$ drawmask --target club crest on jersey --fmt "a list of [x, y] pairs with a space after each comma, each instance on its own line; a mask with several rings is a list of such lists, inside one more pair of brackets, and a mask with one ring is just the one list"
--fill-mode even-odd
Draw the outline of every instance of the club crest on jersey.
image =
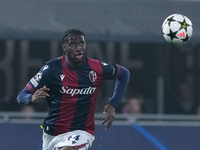
[[92, 70], [89, 72], [89, 78], [91, 82], [95, 82], [95, 81], [97, 78], [96, 72]]

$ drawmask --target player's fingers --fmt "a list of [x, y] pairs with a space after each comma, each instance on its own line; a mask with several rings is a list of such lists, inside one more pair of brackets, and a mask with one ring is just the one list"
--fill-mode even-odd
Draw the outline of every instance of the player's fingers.
[[49, 91], [50, 89], [45, 86], [43, 86], [42, 90]]
[[37, 96], [44, 95], [42, 94], [46, 92], [41, 89], [38, 90], [33, 94]]
[[113, 118], [111, 117], [109, 117], [107, 123], [106, 128], [104, 129], [108, 130], [112, 124], [113, 120]]
[[50, 89], [45, 86], [39, 89], [38, 90], [38, 91], [42, 91], [42, 92], [46, 91], [50, 91]]
[[41, 96], [45, 96], [49, 97], [50, 96], [47, 92], [43, 92], [42, 91]]
[[47, 93], [45, 92], [42, 93], [38, 94], [37, 93], [36, 98], [39, 99], [49, 97], [51, 96]]
[[43, 86], [43, 87], [37, 90], [38, 91], [49, 91], [50, 89], [45, 86]]
[[102, 123], [103, 126], [107, 121], [107, 118], [105, 119], [104, 120]]
[[46, 98], [46, 96], [42, 95], [38, 95], [37, 97], [37, 101], [39, 99]]
[[36, 102], [39, 100], [37, 99], [42, 99], [47, 97], [51, 97], [50, 96], [46, 91], [43, 91], [37, 90], [32, 97], [32, 101], [31, 99], [32, 102]]
[[108, 122], [106, 126], [105, 130], [108, 130], [112, 124], [112, 122]]
[[49, 96], [47, 97], [51, 96], [45, 91], [49, 91], [51, 89], [47, 88], [45, 87], [47, 86], [45, 86], [41, 88], [36, 91], [35, 93], [36, 97], [37, 95], [44, 96]]

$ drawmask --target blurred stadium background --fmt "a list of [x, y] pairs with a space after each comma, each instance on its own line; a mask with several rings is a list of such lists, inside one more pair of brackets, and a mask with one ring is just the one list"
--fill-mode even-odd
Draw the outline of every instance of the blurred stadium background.
[[[128, 68], [131, 73], [131, 79], [122, 104], [134, 93], [142, 95], [146, 109], [144, 114], [138, 116], [132, 115], [128, 116], [121, 114], [121, 105], [117, 110], [118, 114], [114, 125], [108, 132], [104, 132], [103, 127], [99, 124], [103, 117], [101, 114], [103, 108], [112, 94], [114, 83], [107, 82], [103, 83], [103, 87], [99, 99], [97, 110], [96, 109], [97, 133], [96, 140], [92, 149], [99, 150], [111, 149], [116, 150], [126, 149], [131, 150], [135, 149], [140, 150], [146, 149], [151, 150], [159, 149], [164, 150], [194, 150], [198, 149], [199, 116], [197, 114], [187, 115], [170, 115], [166, 113], [166, 106], [172, 102], [176, 95], [178, 86], [182, 81], [186, 81], [190, 83], [194, 99], [199, 103], [200, 79], [200, 46], [199, 42], [200, 36], [200, 22], [199, 18], [200, 10], [200, 0], [117, 0], [113, 1], [109, 0], [66, 0], [20, 0], [16, 1], [8, 0], [0, 0], [0, 92], [0, 143], [2, 149], [19, 150], [37, 150], [41, 149], [41, 131], [39, 127], [47, 111], [47, 105], [43, 100], [34, 106], [36, 111], [33, 118], [27, 121], [20, 112], [22, 107], [16, 101], [16, 95], [47, 60], [62, 55], [62, 51], [60, 45], [60, 38], [63, 32], [69, 28], [78, 28], [82, 30], [86, 33], [86, 37], [88, 50], [88, 56], [107, 62], [113, 62], [118, 63]], [[175, 13], [185, 14], [192, 21], [194, 32], [192, 37], [189, 42], [183, 45], [177, 46], [167, 43], [162, 36], [161, 28], [162, 24], [166, 17]]]

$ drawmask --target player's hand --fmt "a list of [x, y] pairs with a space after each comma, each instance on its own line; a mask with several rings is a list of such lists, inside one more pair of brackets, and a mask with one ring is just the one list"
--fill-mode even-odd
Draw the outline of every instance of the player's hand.
[[115, 107], [109, 104], [105, 106], [104, 109], [103, 113], [107, 114], [106, 115], [106, 117], [102, 123], [102, 125], [106, 123], [107, 123], [106, 128], [105, 126], [105, 130], [108, 130], [112, 124], [112, 123], [115, 118]]
[[45, 86], [43, 86], [43, 87], [37, 90], [36, 91], [33, 95], [31, 101], [34, 103], [38, 101], [38, 99], [45, 98], [51, 96], [46, 92], [50, 90], [50, 89]]

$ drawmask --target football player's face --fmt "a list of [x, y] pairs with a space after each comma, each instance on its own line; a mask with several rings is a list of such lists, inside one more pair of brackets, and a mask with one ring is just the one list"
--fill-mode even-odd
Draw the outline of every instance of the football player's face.
[[86, 49], [86, 44], [84, 36], [80, 35], [70, 35], [65, 38], [67, 38], [66, 42], [62, 45], [63, 50], [67, 57], [68, 61], [74, 65], [81, 65], [83, 61]]

